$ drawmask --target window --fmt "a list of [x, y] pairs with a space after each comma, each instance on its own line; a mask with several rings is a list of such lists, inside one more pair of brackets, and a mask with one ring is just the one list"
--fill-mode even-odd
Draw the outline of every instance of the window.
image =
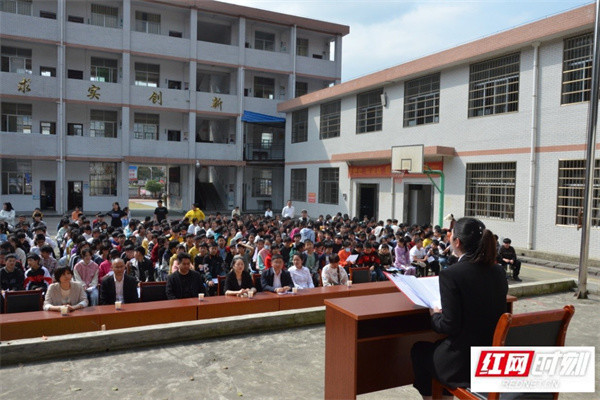
[[308, 83], [306, 82], [300, 82], [296, 81], [295, 86], [295, 96], [298, 97], [299, 97], [308, 93]]
[[467, 163], [466, 174], [465, 216], [497, 218], [499, 219], [514, 220], [515, 196], [516, 170], [516, 162], [500, 162], [498, 163]]
[[309, 40], [305, 38], [297, 38], [296, 49], [296, 54], [299, 56], [303, 56], [308, 57]]
[[90, 110], [90, 137], [96, 137], [117, 138], [117, 111], [94, 110]]
[[182, 38], [182, 32], [176, 31], [169, 31], [169, 36], [172, 37]]
[[227, 45], [231, 45], [232, 33], [232, 26], [231, 22], [222, 23], [216, 22], [210, 22], [206, 20], [199, 20], [197, 27], [197, 40], [202, 41], [214, 43]]
[[181, 81], [169, 80], [168, 81], [168, 89], [169, 89], [181, 90], [182, 84], [181, 86]]
[[83, 80], [83, 71], [69, 69], [68, 72], [68, 79], [74, 79]]
[[435, 74], [405, 82], [404, 109], [404, 127], [420, 125], [439, 122], [439, 108], [440, 86], [440, 73]]
[[479, 63], [470, 65], [469, 99], [468, 116], [473, 117], [519, 111], [518, 110], [520, 56], [519, 52]]
[[359, 133], [378, 131], [382, 130], [382, 109], [381, 96], [383, 93], [383, 88], [375, 90], [357, 95], [357, 125], [356, 132]]
[[262, 50], [271, 51], [275, 51], [275, 34], [266, 32], [256, 31], [255, 34], [255, 49]]
[[161, 14], [155, 14], [139, 11], [135, 11], [135, 31], [142, 32], [154, 34], [160, 34], [160, 30]]
[[89, 195], [92, 196], [117, 196], [117, 164], [110, 162], [90, 162], [89, 181], [90, 190]]
[[50, 67], [40, 66], [40, 74], [41, 76], [50, 77], [56, 77], [56, 68], [52, 67]]
[[32, 133], [32, 104], [11, 103], [3, 102], [1, 104], [1, 131], [8, 132], [23, 133], [28, 134]]
[[113, 28], [118, 28], [118, 8], [99, 4], [91, 4], [91, 24], [94, 25]]
[[292, 128], [291, 141], [292, 143], [305, 142], [307, 141], [307, 135], [308, 113], [308, 109], [303, 109], [292, 113]]
[[0, 2], [0, 11], [19, 14], [32, 16], [32, 0], [4, 0]]
[[274, 99], [274, 89], [275, 83], [274, 79], [270, 78], [258, 77], [254, 77], [254, 97], [268, 99]]
[[16, 194], [19, 195], [32, 194], [32, 164], [31, 160], [2, 159], [1, 166], [2, 164], [2, 195]]
[[330, 204], [338, 204], [339, 192], [339, 168], [319, 168], [319, 203]]
[[154, 64], [141, 63], [135, 62], [135, 85], [140, 86], [159, 87], [160, 65]]
[[114, 59], [108, 59], [95, 57], [91, 57], [91, 66], [90, 79], [91, 81], [106, 82], [117, 83], [117, 78], [118, 60]]
[[338, 137], [340, 136], [340, 120], [341, 100], [336, 100], [331, 102], [320, 105], [320, 139], [324, 139]]
[[77, 123], [68, 123], [67, 126], [67, 135], [70, 136], [83, 136], [83, 124]]
[[159, 114], [134, 113], [134, 123], [133, 130], [135, 139], [155, 140], [159, 139]]
[[[585, 183], [585, 160], [559, 160], [558, 171], [557, 200], [556, 225], [578, 225], [579, 221], [579, 214], [583, 210]], [[595, 160], [593, 179], [593, 186], [591, 216], [591, 226], [600, 227], [600, 159]]]
[[68, 19], [69, 22], [79, 23], [83, 24], [84, 22], [84, 18], [79, 16], [77, 16], [69, 15], [67, 19]]
[[272, 170], [268, 169], [266, 170], [254, 169], [254, 176], [252, 184], [252, 189], [253, 197], [270, 197], [272, 194]]
[[175, 130], [168, 130], [168, 141], [177, 141], [177, 142], [181, 141], [181, 131]]
[[32, 50], [7, 46], [1, 46], [1, 72], [8, 72], [26, 74], [32, 74]]
[[290, 194], [290, 200], [306, 202], [307, 184], [307, 169], [291, 169], [291, 176], [290, 183], [291, 181]]
[[52, 122], [42, 121], [44, 122], [40, 122], [40, 131], [42, 135], [55, 135], [56, 133], [56, 122]]
[[589, 101], [590, 97], [591, 89], [592, 57], [593, 51], [593, 34], [590, 33], [570, 38], [564, 40], [563, 68], [562, 83], [562, 93], [561, 104], [568, 104]]
[[218, 72], [202, 70], [197, 70], [197, 91], [211, 93], [226, 94], [230, 94], [230, 74], [223, 72]]
[[44, 11], [40, 11], [40, 17], [43, 18], [52, 19], [56, 19], [56, 13], [54, 12]]

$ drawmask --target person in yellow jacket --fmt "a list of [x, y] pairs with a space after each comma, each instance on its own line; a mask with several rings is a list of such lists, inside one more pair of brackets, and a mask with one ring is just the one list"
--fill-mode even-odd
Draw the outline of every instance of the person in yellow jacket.
[[188, 221], [192, 221], [194, 217], [198, 219], [198, 221], [202, 221], [205, 219], [205, 215], [202, 210], [200, 210], [197, 203], [194, 203], [191, 210], [190, 210], [185, 214], [184, 218], [188, 218]]

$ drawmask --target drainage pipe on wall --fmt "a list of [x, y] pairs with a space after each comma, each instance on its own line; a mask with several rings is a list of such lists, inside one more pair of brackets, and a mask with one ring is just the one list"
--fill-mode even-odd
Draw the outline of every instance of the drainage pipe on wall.
[[533, 243], [535, 216], [535, 197], [536, 175], [536, 147], [538, 136], [538, 97], [539, 75], [539, 41], [532, 44], [534, 52], [533, 56], [532, 83], [533, 87], [532, 92], [531, 131], [529, 180], [529, 196], [528, 219], [528, 232], [527, 249], [533, 250]]

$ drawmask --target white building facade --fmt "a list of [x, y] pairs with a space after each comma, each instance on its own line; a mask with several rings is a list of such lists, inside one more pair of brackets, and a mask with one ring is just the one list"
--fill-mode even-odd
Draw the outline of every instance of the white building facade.
[[172, 209], [187, 209], [194, 201], [217, 210], [238, 205], [250, 211], [283, 205], [284, 114], [276, 112], [278, 103], [340, 82], [342, 38], [350, 29], [346, 26], [212, 1], [130, 1], [2, 0], [0, 14], [1, 64], [0, 87], [2, 122], [0, 129], [0, 180], [2, 202], [10, 201], [19, 212], [38, 207], [61, 214], [79, 204], [86, 211], [108, 210], [114, 200], [127, 205], [130, 165], [166, 165], [168, 206]]
[[[310, 215], [340, 212], [379, 219], [394, 218], [407, 223], [440, 223], [440, 214], [477, 217], [501, 237], [511, 237], [513, 246], [572, 256], [579, 255], [578, 217], [582, 207], [585, 168], [586, 126], [590, 92], [593, 37], [594, 6], [590, 5], [560, 14], [288, 101], [279, 105], [279, 111], [287, 112], [285, 172], [285, 196], [293, 201], [297, 208], [306, 208]], [[442, 170], [445, 178], [444, 209], [440, 212], [440, 175], [411, 174], [403, 175], [391, 172], [392, 146], [423, 145], [426, 168]], [[600, 159], [596, 158], [590, 257], [600, 259]]]

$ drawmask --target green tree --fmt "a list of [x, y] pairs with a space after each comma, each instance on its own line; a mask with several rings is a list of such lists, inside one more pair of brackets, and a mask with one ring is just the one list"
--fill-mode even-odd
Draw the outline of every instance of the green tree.
[[149, 191], [155, 195], [161, 191], [162, 191], [163, 185], [160, 183], [156, 181], [152, 180], [149, 180], [146, 182], [145, 189]]

